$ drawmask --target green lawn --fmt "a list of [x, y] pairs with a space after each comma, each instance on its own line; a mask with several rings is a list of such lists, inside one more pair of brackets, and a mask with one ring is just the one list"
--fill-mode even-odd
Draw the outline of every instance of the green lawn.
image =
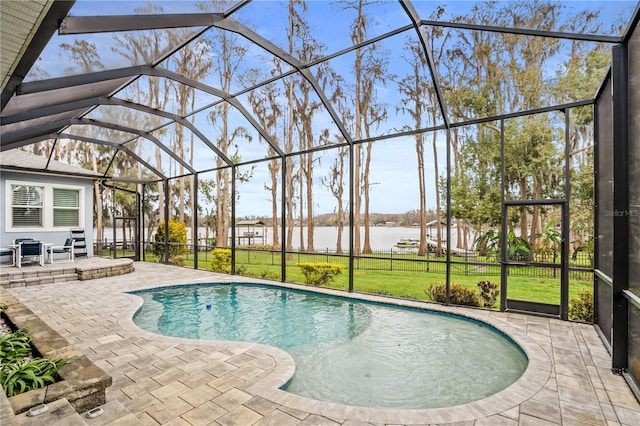
[[[354, 274], [354, 290], [361, 292], [379, 294], [416, 299], [429, 299], [425, 291], [431, 283], [445, 282], [445, 275], [440, 273], [390, 271], [356, 270]], [[560, 279], [546, 278], [508, 277], [508, 298], [556, 304], [560, 304]], [[477, 282], [485, 280], [500, 284], [500, 276], [484, 276], [452, 274], [450, 281], [477, 290]], [[269, 267], [250, 264], [242, 275], [265, 276], [265, 271], [269, 271], [273, 277], [280, 277], [279, 266]], [[592, 289], [592, 281], [570, 280], [570, 299], [577, 298], [581, 291]], [[304, 277], [297, 266], [287, 266], [287, 281], [303, 283]], [[344, 274], [337, 277], [330, 287], [348, 290], [348, 275]]]
[[[419, 263], [394, 259], [393, 271], [383, 261], [376, 263], [376, 267], [382, 264], [385, 269], [355, 269], [354, 274], [354, 290], [360, 292], [423, 300], [430, 300], [425, 291], [433, 283], [445, 282], [445, 265], [441, 263], [432, 263], [434, 267], [429, 270], [439, 270], [443, 272], [425, 272], [424, 262]], [[542, 278], [522, 276], [509, 276], [508, 281], [508, 298], [554, 304], [560, 304], [560, 280], [558, 271], [557, 278]], [[238, 251], [236, 257], [236, 267], [241, 271], [242, 275], [279, 280], [281, 271], [279, 253], [252, 251]], [[343, 257], [307, 254], [295, 254], [287, 265], [287, 282], [305, 283], [304, 276], [296, 265], [299, 262], [327, 262], [338, 263], [348, 267], [348, 257]], [[480, 272], [469, 274], [462, 273], [466, 268], [460, 266], [452, 269], [451, 281], [478, 291], [477, 283], [484, 280], [500, 284], [500, 275], [484, 275]], [[570, 299], [577, 299], [583, 290], [592, 290], [593, 284], [591, 279], [570, 279]], [[348, 290], [348, 274], [344, 273], [336, 278], [329, 286], [338, 289]], [[198, 265], [199, 269], [210, 269], [210, 253], [200, 252]], [[185, 257], [185, 267], [193, 267], [193, 253]], [[527, 275], [527, 268], [521, 268], [518, 275]], [[147, 255], [147, 261], [157, 261], [151, 256]], [[402, 263], [406, 263], [405, 268], [410, 270], [403, 270]], [[530, 267], [533, 274], [536, 269]], [[475, 271], [472, 266], [469, 271]]]

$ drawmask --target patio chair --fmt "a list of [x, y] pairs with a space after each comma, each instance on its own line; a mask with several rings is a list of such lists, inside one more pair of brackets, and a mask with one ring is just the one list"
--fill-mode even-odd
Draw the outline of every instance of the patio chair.
[[13, 253], [14, 253], [12, 249], [10, 248], [6, 248], [2, 247], [4, 248], [0, 248], [0, 259], [6, 256], [9, 256], [11, 261], [11, 264], [14, 265], [15, 263]]
[[37, 257], [41, 266], [43, 266], [44, 262], [43, 243], [29, 238], [24, 238], [22, 239], [16, 239], [15, 241], [19, 246], [17, 251], [18, 255], [16, 261], [18, 268], [21, 268], [24, 260], [28, 258], [31, 262]]
[[74, 240], [70, 238], [67, 238], [63, 246], [51, 246], [47, 248], [50, 263], [54, 263], [54, 254], [67, 254], [68, 258], [67, 261], [74, 262]]

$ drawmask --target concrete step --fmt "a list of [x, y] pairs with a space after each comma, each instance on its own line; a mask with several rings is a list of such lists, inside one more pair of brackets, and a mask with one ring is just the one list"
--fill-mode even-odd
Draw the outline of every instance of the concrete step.
[[63, 275], [53, 275], [40, 277], [24, 278], [18, 278], [9, 280], [5, 286], [5, 282], [2, 282], [2, 285], [6, 287], [10, 288], [30, 286], [37, 285], [54, 283], [72, 281], [78, 281], [78, 274], [65, 274]]
[[4, 390], [0, 390], [0, 425], [5, 426], [17, 426], [18, 424], [14, 412], [8, 399], [5, 394]]
[[23, 426], [101, 426], [116, 422], [121, 425], [134, 426], [144, 424], [137, 417], [128, 411], [119, 401], [115, 400], [110, 401], [99, 407], [103, 410], [100, 415], [91, 418], [87, 417], [87, 413], [92, 410], [81, 413], [76, 412], [67, 399], [63, 398], [62, 399], [47, 403], [47, 411], [39, 415], [32, 417], [28, 416], [28, 412], [22, 413], [11, 418], [8, 416], [2, 416], [2, 426], [8, 426], [12, 425]]
[[136, 416], [131, 413], [117, 400], [111, 400], [101, 406], [103, 412], [99, 416], [92, 418], [87, 418], [86, 416], [87, 412], [81, 414], [87, 425], [92, 426], [101, 426], [111, 424], [117, 424], [130, 426], [143, 425], [143, 424]]
[[40, 269], [40, 266], [32, 266], [20, 269], [18, 268], [13, 268], [10, 270], [4, 270], [0, 275], [0, 285], [5, 288], [11, 288], [45, 284], [78, 280], [78, 275], [75, 267], [64, 266], [59, 268], [52, 268]]
[[46, 404], [48, 411], [33, 417], [29, 416], [27, 411], [15, 416], [18, 426], [85, 426], [88, 424], [81, 415], [76, 412], [67, 399], [63, 398]]

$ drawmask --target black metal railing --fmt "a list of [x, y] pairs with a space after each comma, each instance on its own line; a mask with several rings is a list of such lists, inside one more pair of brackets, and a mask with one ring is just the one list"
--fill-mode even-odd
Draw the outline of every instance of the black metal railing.
[[[414, 251], [399, 249], [397, 250], [381, 250], [370, 253], [354, 255], [354, 270], [417, 272], [446, 274], [446, 256], [437, 256], [430, 252], [421, 257]], [[480, 276], [500, 276], [501, 264], [492, 256], [482, 256], [473, 252], [450, 255], [451, 273], [457, 275]], [[536, 278], [560, 278], [561, 265], [553, 262], [560, 257], [551, 255], [544, 259], [532, 259], [538, 262], [523, 262], [517, 265], [509, 265], [509, 276]], [[241, 265], [258, 265], [273, 266], [281, 264], [281, 251], [261, 248], [236, 247], [235, 263]], [[337, 253], [327, 249], [311, 252], [296, 250], [286, 250], [287, 262], [293, 265], [302, 262], [329, 262], [342, 264], [346, 267], [349, 262], [349, 253]], [[587, 253], [579, 253], [569, 260], [570, 279], [593, 280], [593, 270], [590, 266], [592, 261], [591, 256]], [[213, 259], [213, 249], [230, 249], [226, 247], [218, 247], [211, 245], [198, 245], [198, 267], [206, 270]], [[178, 250], [186, 266], [191, 266], [196, 256], [195, 245], [169, 243], [170, 247], [182, 246], [187, 250]], [[154, 260], [158, 258], [153, 255], [153, 246], [164, 243], [149, 242], [145, 244], [143, 260]], [[124, 245], [120, 242], [116, 242], [119, 252], [125, 253], [131, 250], [130, 246]], [[104, 249], [112, 248], [111, 244]]]

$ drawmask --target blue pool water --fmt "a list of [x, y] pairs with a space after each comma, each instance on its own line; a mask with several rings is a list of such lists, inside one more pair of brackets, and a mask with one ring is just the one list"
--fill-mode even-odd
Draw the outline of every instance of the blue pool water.
[[505, 388], [517, 380], [527, 368], [527, 358], [521, 349], [500, 332], [479, 322], [461, 317], [432, 311], [413, 310], [267, 286], [210, 284], [206, 285], [172, 287], [134, 292], [145, 300], [134, 317], [134, 322], [143, 329], [164, 335], [197, 339], [247, 341], [271, 345], [287, 351], [295, 360], [296, 371], [286, 390], [305, 397], [351, 405], [391, 408], [417, 409], [459, 405], [489, 396]]

